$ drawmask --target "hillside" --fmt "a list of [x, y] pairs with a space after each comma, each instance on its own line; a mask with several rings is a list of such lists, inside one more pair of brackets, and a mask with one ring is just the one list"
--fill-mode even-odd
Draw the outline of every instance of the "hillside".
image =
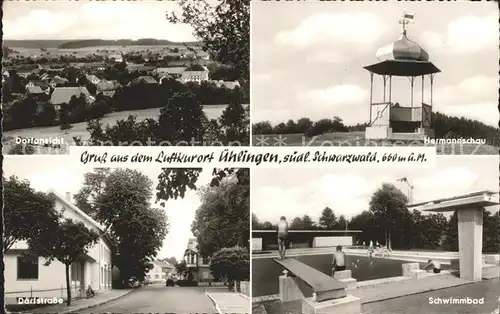
[[[80, 48], [98, 46], [118, 46], [123, 45], [128, 46], [163, 45], [180, 45], [185, 43], [148, 38], [143, 39], [133, 40], [128, 39], [112, 40], [91, 39], [87, 40], [73, 40], [69, 39], [65, 40], [4, 40], [3, 45], [12, 48], [27, 48], [31, 49], [50, 48], [68, 49], [75, 48]], [[195, 45], [201, 44], [198, 42], [190, 42], [184, 44]]]
[[[299, 133], [304, 134], [310, 137], [332, 132], [340, 133], [351, 132], [364, 132], [367, 125], [366, 123], [349, 126], [344, 125], [341, 118], [337, 117], [333, 119], [322, 119], [317, 121], [313, 121], [305, 117], [296, 121], [291, 120], [273, 125], [267, 121], [258, 122], [253, 124], [252, 129], [252, 134], [261, 134], [265, 135], [282, 134], [295, 134]], [[434, 128], [436, 138], [464, 138], [485, 139], [488, 145], [499, 147], [499, 142], [498, 136], [499, 132], [499, 128], [485, 124], [481, 122], [463, 117], [458, 117], [450, 116], [437, 112], [432, 112], [432, 124]]]
[[68, 41], [69, 40], [4, 40], [3, 42], [3, 46], [6, 46], [12, 48], [24, 48], [35, 49], [46, 48], [44, 49], [51, 48], [56, 48], [60, 45]]

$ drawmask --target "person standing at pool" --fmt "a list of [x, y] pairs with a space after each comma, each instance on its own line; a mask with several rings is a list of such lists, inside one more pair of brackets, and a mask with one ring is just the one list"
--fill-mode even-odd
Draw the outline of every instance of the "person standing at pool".
[[346, 270], [345, 261], [345, 254], [342, 250], [342, 245], [337, 245], [336, 250], [333, 254], [333, 258], [332, 265], [333, 263], [332, 272], [332, 277], [333, 277], [336, 271], [341, 271]]
[[439, 262], [431, 260], [428, 260], [428, 264], [424, 267], [424, 271], [425, 269], [426, 271], [432, 269], [434, 273], [439, 274], [441, 270], [441, 266]]
[[281, 216], [280, 220], [278, 223], [278, 244], [280, 259], [284, 259], [285, 258], [286, 248], [286, 241], [288, 233], [288, 224], [285, 216]]

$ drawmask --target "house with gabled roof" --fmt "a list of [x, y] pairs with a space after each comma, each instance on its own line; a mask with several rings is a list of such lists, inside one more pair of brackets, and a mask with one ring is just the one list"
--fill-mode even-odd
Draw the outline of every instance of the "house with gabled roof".
[[85, 75], [86, 79], [92, 84], [97, 85], [100, 81], [101, 83], [101, 79], [100, 79], [95, 75], [87, 75], [89, 74]]
[[197, 240], [194, 237], [188, 240], [187, 247], [184, 254], [184, 260], [186, 264], [187, 270], [186, 279], [191, 279], [199, 282], [208, 281], [212, 281], [214, 278], [210, 270], [210, 260], [208, 257], [204, 257], [199, 253]]
[[80, 86], [78, 87], [56, 87], [52, 93], [50, 99], [50, 103], [53, 104], [56, 110], [60, 109], [61, 104], [65, 103], [69, 103], [69, 102], [73, 96], [79, 97], [82, 94], [86, 96], [89, 102], [94, 101], [86, 87]]
[[117, 82], [118, 81], [102, 81], [96, 85], [96, 94], [100, 94], [101, 93], [106, 96], [111, 97], [115, 94], [116, 90], [122, 85]]
[[162, 67], [160, 68], [156, 68], [154, 72], [157, 76], [161, 77], [165, 76], [170, 77], [179, 78], [181, 77], [183, 72], [188, 68], [184, 67]]
[[175, 267], [171, 264], [165, 261], [156, 260], [152, 262], [153, 266], [146, 274], [145, 279], [152, 282], [159, 282], [164, 281], [169, 278], [170, 275], [174, 274], [175, 270]]
[[150, 84], [158, 84], [158, 82], [153, 77], [149, 76], [140, 76], [130, 81], [128, 85], [145, 84], [149, 85]]
[[185, 83], [190, 82], [195, 82], [200, 83], [200, 82], [209, 80], [209, 71], [205, 66], [203, 71], [192, 71], [188, 70], [183, 72], [182, 73], [180, 80]]
[[[100, 235], [98, 241], [86, 254], [82, 254], [78, 261], [72, 264], [70, 268], [70, 289], [72, 289], [72, 297], [78, 298], [84, 297], [86, 288], [90, 285], [95, 292], [102, 292], [112, 289], [112, 254], [115, 249], [113, 242], [103, 226], [85, 213], [74, 204], [70, 192], [63, 196], [50, 189], [48, 194], [53, 197], [55, 210], [62, 214], [64, 218], [83, 223], [86, 227], [95, 231]], [[31, 296], [42, 297], [66, 296], [66, 286], [65, 265], [55, 259], [49, 266], [44, 266], [45, 258], [39, 257], [34, 260], [28, 260], [21, 255], [28, 249], [26, 241], [17, 241], [4, 255], [5, 268], [4, 275], [5, 300], [7, 304], [16, 302], [16, 297], [27, 297]]]

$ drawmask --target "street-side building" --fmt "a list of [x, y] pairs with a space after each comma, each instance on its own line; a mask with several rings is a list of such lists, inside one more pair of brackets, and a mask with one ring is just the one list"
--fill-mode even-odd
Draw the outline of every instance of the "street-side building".
[[123, 58], [122, 54], [113, 54], [108, 57], [108, 58], [113, 61], [117, 63], [121, 63], [123, 62]]
[[186, 71], [186, 67], [159, 67], [154, 70], [154, 74], [158, 76], [159, 77], [167, 76], [168, 77], [179, 78], [181, 77], [183, 72]]
[[[63, 214], [63, 217], [84, 223], [87, 228], [97, 231], [100, 235], [98, 242], [89, 250], [87, 254], [83, 254], [70, 268], [70, 280], [72, 292], [72, 296], [76, 298], [85, 296], [85, 290], [90, 285], [95, 292], [102, 292], [111, 289], [112, 281], [112, 252], [114, 248], [110, 238], [104, 231], [105, 228], [73, 204], [69, 193], [64, 197], [50, 190], [50, 193], [55, 198], [55, 209]], [[7, 304], [15, 302], [15, 297], [27, 297], [31, 296], [42, 297], [66, 297], [66, 288], [65, 265], [55, 259], [49, 266], [44, 266], [45, 259], [41, 257], [30, 262], [21, 256], [28, 247], [25, 241], [18, 241], [5, 253], [4, 260], [5, 267], [4, 276], [5, 299]]]
[[187, 272], [186, 279], [191, 279], [199, 282], [208, 281], [212, 281], [214, 278], [210, 270], [210, 259], [205, 257], [201, 256], [198, 252], [197, 246], [198, 244], [195, 238], [191, 238], [188, 242], [187, 248], [184, 254], [184, 261], [186, 262]]
[[175, 271], [175, 267], [169, 263], [165, 261], [154, 260], [152, 264], [153, 264], [153, 268], [148, 271], [145, 278], [149, 281], [154, 282], [158, 282], [165, 281], [169, 275], [172, 275]]
[[202, 71], [186, 71], [182, 72], [181, 78], [180, 78], [182, 82], [186, 83], [189, 82], [195, 82], [199, 83], [203, 81], [208, 81], [209, 79], [209, 70], [205, 67], [206, 68]]

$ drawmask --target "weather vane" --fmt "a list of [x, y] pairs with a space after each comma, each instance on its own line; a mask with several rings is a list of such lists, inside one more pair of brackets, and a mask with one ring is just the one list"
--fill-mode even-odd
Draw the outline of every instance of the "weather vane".
[[407, 13], [405, 12], [402, 17], [402, 18], [399, 22], [402, 26], [402, 33], [405, 34], [406, 34], [406, 25], [412, 23], [413, 23], [414, 19], [415, 13]]

